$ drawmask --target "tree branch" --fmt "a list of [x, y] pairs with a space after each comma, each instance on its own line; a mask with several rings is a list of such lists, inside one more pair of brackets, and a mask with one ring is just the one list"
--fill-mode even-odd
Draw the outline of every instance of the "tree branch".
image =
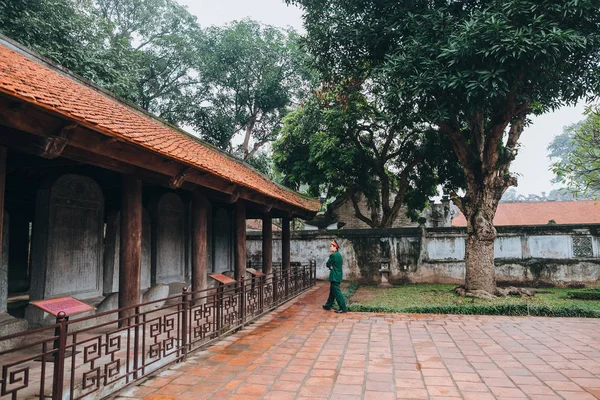
[[410, 174], [420, 161], [420, 157], [415, 157], [403, 170], [400, 175], [399, 186], [399, 190], [395, 197], [393, 206], [391, 208], [388, 215], [384, 215], [382, 223], [385, 227], [388, 222], [390, 227], [396, 218], [401, 208], [404, 201], [404, 198], [408, 189], [408, 179]]
[[368, 225], [372, 228], [374, 228], [374, 222], [370, 219], [364, 216], [360, 210], [359, 206], [358, 205], [358, 201], [356, 198], [356, 193], [354, 190], [350, 195], [350, 196], [355, 213], [355, 216], [360, 220]]
[[246, 157], [244, 157], [244, 160], [247, 160], [251, 158], [260, 148], [261, 147], [269, 142], [269, 140], [263, 140], [254, 144], [252, 150], [248, 153]]

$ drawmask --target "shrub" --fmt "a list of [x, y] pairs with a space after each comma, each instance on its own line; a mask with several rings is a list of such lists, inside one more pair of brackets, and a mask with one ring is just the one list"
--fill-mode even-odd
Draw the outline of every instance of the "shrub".
[[420, 306], [397, 308], [387, 306], [356, 304], [350, 306], [350, 311], [359, 312], [386, 312], [409, 313], [440, 314], [477, 315], [537, 316], [554, 317], [577, 317], [596, 318], [600, 317], [600, 312], [593, 310], [575, 306], [557, 306], [551, 307], [543, 305], [511, 304], [499, 304], [495, 305], [487, 304], [440, 305]]
[[590, 300], [600, 300], [600, 290], [596, 289], [591, 289], [593, 290], [579, 291], [571, 291], [567, 293], [567, 297], [571, 299]]
[[358, 289], [360, 283], [356, 282], [351, 282], [350, 284], [343, 293], [343, 295], [347, 303], [349, 303], [352, 297]]

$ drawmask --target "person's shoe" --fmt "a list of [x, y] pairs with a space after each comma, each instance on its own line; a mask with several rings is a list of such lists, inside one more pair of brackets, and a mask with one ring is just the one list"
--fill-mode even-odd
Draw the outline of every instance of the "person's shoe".
[[347, 311], [348, 310], [343, 310], [339, 309], [334, 311], [336, 312], [334, 313], [346, 313]]
[[322, 305], [322, 308], [326, 310], [331, 310], [331, 307], [325, 306], [327, 305]]

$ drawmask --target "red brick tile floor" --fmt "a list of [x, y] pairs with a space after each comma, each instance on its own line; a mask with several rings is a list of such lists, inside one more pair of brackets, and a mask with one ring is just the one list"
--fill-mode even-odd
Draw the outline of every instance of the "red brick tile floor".
[[202, 351], [190, 355], [187, 361], [177, 364], [135, 387], [130, 387], [117, 395], [121, 399], [170, 400], [199, 399], [393, 399], [575, 399], [580, 400], [600, 398], [600, 319], [517, 317], [356, 313], [338, 314], [320, 309], [328, 294], [328, 284], [320, 283], [316, 287], [239, 332]]

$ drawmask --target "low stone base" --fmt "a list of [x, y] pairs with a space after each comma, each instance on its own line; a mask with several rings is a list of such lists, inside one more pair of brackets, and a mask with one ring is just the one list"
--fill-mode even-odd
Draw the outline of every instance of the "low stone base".
[[[28, 329], [28, 324], [26, 320], [13, 317], [7, 313], [0, 313], [0, 337], [22, 332]], [[0, 352], [13, 348], [21, 344], [23, 340], [22, 336], [11, 339], [0, 341]]]

